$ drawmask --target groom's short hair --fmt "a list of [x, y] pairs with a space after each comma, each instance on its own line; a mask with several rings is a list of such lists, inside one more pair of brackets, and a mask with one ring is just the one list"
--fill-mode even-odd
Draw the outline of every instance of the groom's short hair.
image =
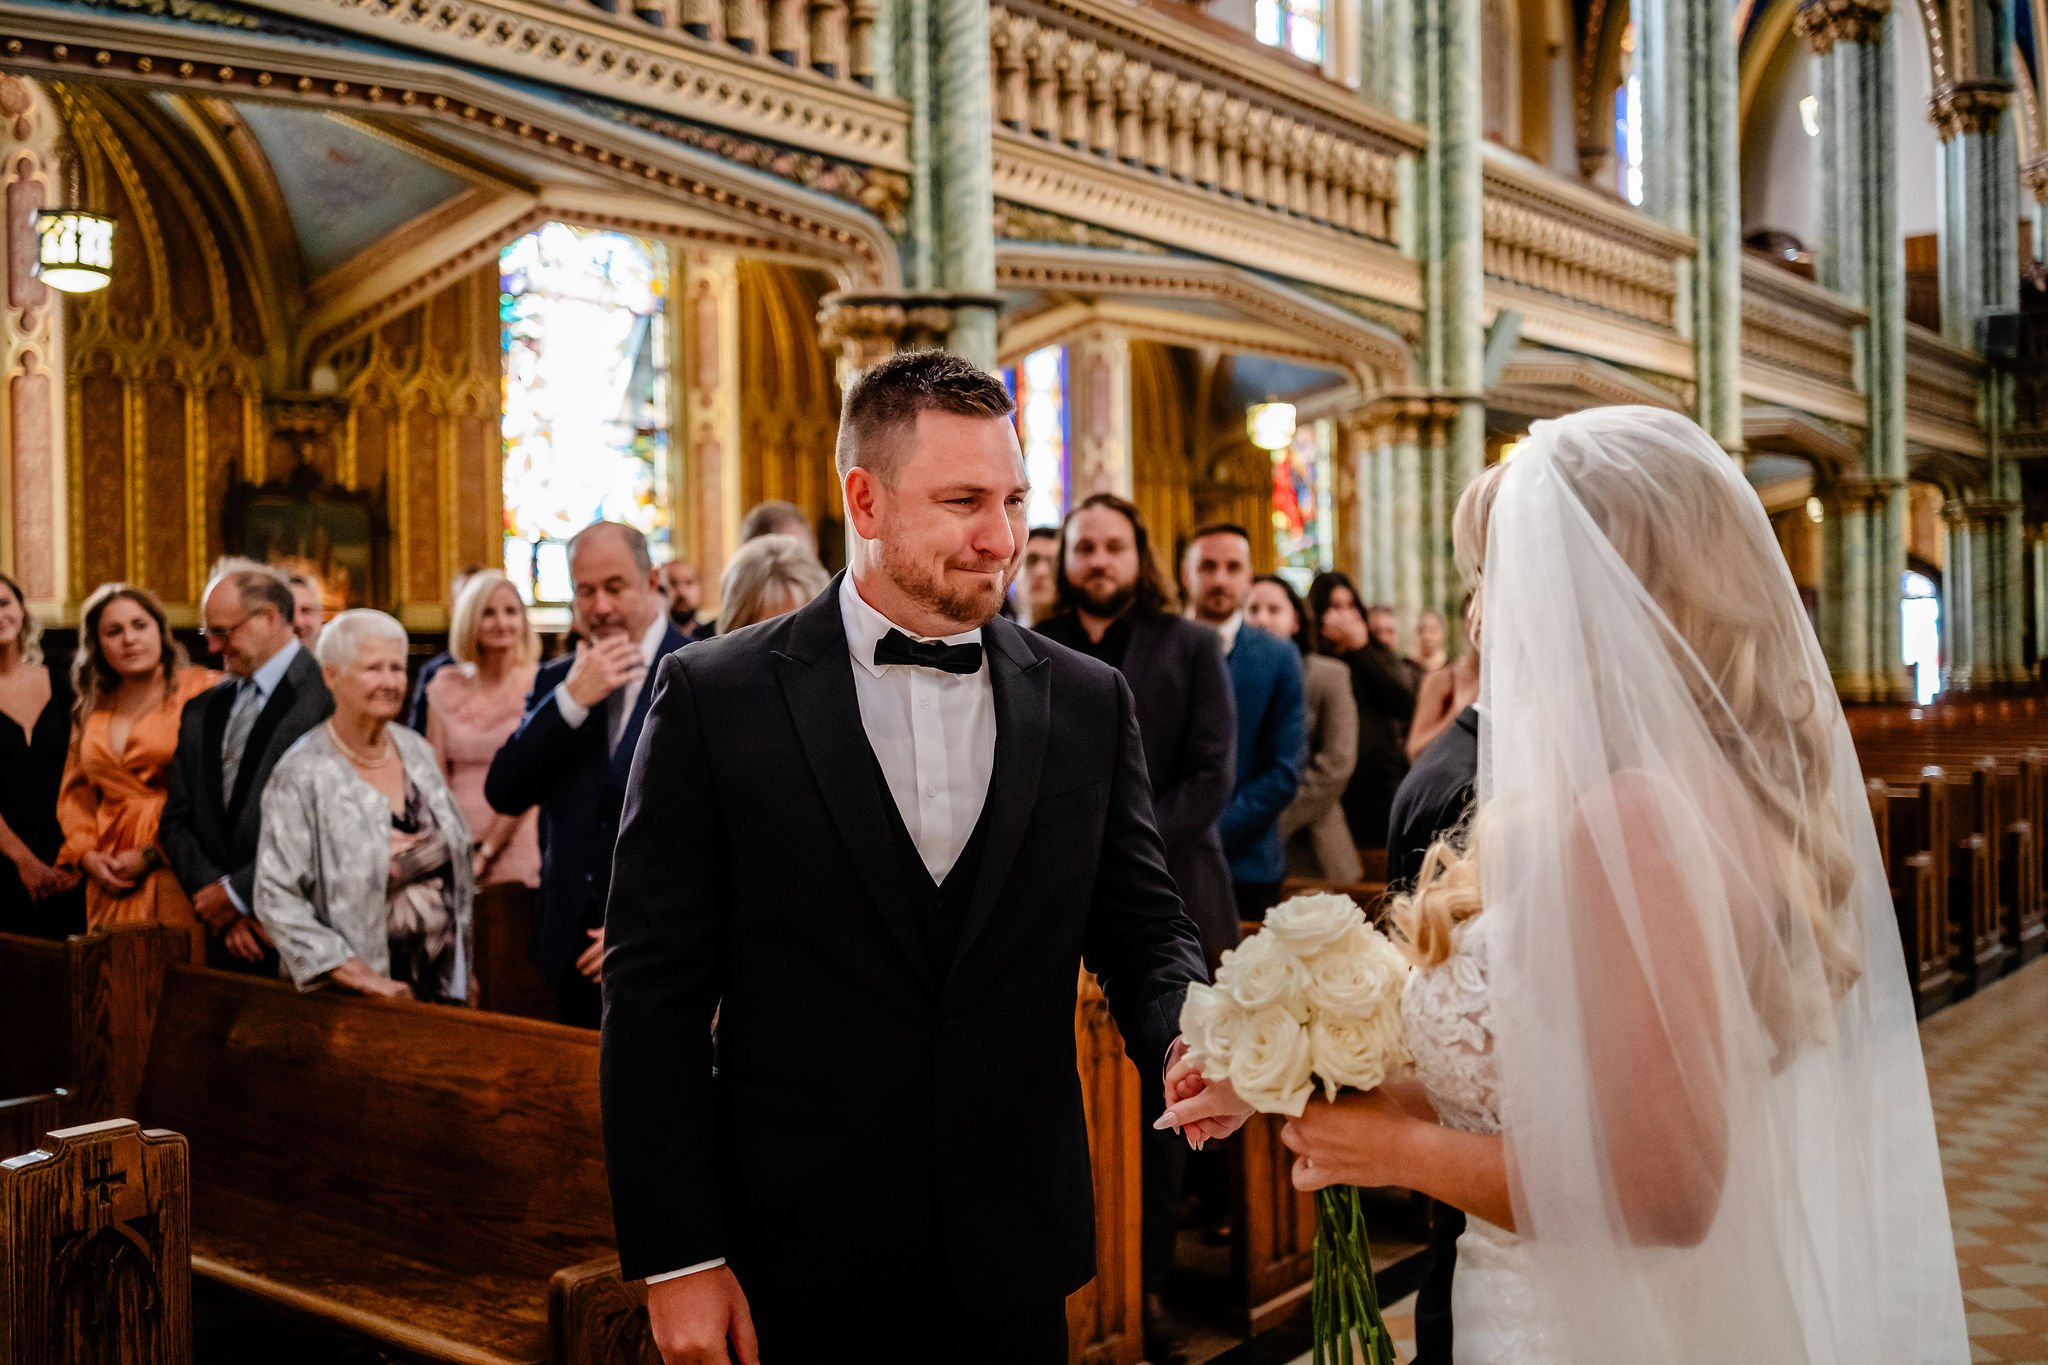
[[906, 439], [921, 412], [938, 411], [973, 417], [1001, 418], [1013, 413], [1015, 404], [1000, 380], [962, 357], [935, 348], [896, 352], [861, 374], [846, 391], [835, 452], [837, 471], [842, 479], [856, 465], [869, 470], [886, 484], [892, 484], [906, 448]]

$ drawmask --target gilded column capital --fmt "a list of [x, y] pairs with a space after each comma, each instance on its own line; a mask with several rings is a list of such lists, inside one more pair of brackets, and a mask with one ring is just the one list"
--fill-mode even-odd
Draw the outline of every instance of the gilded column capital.
[[1821, 491], [1823, 501], [1833, 506], [1837, 511], [1870, 510], [1885, 506], [1896, 492], [1905, 486], [1904, 480], [1876, 478], [1838, 478]]
[[1880, 40], [1885, 20], [1891, 9], [1890, 0], [1806, 0], [1798, 8], [1795, 18], [1795, 29], [1817, 55], [1828, 53], [1837, 43], [1874, 44]]
[[2012, 98], [2012, 82], [2000, 80], [1974, 80], [1945, 83], [1929, 97], [1930, 116], [1942, 141], [1949, 141], [1959, 133], [1982, 134], [1995, 131]]
[[1001, 307], [1001, 297], [992, 294], [907, 290], [882, 292], [838, 292], [825, 296], [818, 317], [822, 342], [838, 355], [838, 371], [842, 387], [864, 370], [897, 350], [946, 346], [961, 313], [985, 309], [992, 317]]
[[2048, 154], [2043, 154], [2021, 165], [2021, 181], [2035, 202], [2048, 204]]
[[1383, 444], [1432, 446], [1443, 444], [1463, 405], [1480, 396], [1445, 392], [1395, 392], [1378, 398], [1355, 414], [1355, 419], [1368, 434], [1368, 439]]

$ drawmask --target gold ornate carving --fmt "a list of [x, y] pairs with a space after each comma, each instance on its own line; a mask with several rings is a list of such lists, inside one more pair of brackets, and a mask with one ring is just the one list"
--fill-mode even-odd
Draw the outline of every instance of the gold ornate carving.
[[2048, 153], [2024, 163], [2021, 168], [2022, 183], [2036, 203], [2048, 204]]
[[1929, 98], [1930, 116], [1942, 141], [1948, 141], [1960, 133], [1987, 134], [1995, 131], [2012, 99], [2013, 87], [2009, 81], [1959, 81], [1943, 84]]
[[[760, 47], [749, 53], [727, 42], [651, 27], [624, 8], [615, 16], [593, 5], [570, 8], [522, 0], [276, 0], [271, 10], [539, 80], [898, 171], [909, 171], [906, 107], [871, 93], [840, 64], [831, 75], [804, 67], [805, 53], [796, 49], [787, 63]], [[762, 0], [742, 0], [742, 8], [760, 9]]]
[[1805, 39], [1815, 53], [1826, 54], [1838, 43], [1873, 44], [1881, 39], [1885, 21], [1891, 10], [1890, 0], [1804, 0], [1797, 10], [1794, 22], [1796, 32]]
[[1167, 248], [1156, 242], [1107, 229], [1060, 214], [1032, 208], [998, 199], [995, 209], [995, 234], [998, 240], [1051, 243], [1165, 255]]
[[886, 293], [834, 293], [824, 298], [817, 318], [824, 346], [838, 354], [838, 372], [842, 388], [858, 373], [898, 350], [945, 345], [959, 310], [1001, 308], [999, 296], [935, 291], [899, 291]]
[[1465, 403], [1479, 397], [1448, 392], [1408, 391], [1387, 394], [1364, 406], [1351, 418], [1362, 430], [1367, 443], [1373, 445], [1412, 445], [1426, 447], [1441, 447], [1449, 440], [1451, 429]]
[[200, 0], [76, 0], [80, 4], [90, 7], [142, 14], [155, 18], [170, 18], [188, 22], [254, 31], [261, 28], [260, 21], [245, 11]]

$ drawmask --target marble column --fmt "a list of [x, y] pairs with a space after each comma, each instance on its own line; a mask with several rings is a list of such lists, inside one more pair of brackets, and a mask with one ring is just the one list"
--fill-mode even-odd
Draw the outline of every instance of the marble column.
[[2048, 526], [2036, 526], [2032, 530], [2026, 553], [2035, 589], [2032, 600], [2032, 632], [2037, 648], [2037, 660], [2032, 679], [2037, 683], [2048, 681]]
[[56, 200], [57, 147], [63, 128], [56, 108], [40, 85], [21, 77], [0, 73], [0, 125], [8, 134], [0, 165], [0, 203], [5, 209], [4, 226], [0, 226], [0, 558], [21, 584], [31, 607], [48, 620], [66, 615], [76, 600], [70, 569], [64, 386], [64, 322], [61, 297], [34, 277], [36, 211]]
[[1740, 276], [1741, 272], [1738, 91], [1735, 41], [1725, 4], [1717, 0], [1645, 0], [1637, 17], [1638, 51], [1644, 101], [1644, 144], [1657, 150], [1646, 159], [1645, 207], [1654, 215], [1695, 236], [1698, 251], [1693, 261], [1680, 263], [1679, 325], [1696, 347], [1696, 419], [1726, 448], [1738, 450], [1742, 441]]
[[1099, 491], [1133, 499], [1135, 491], [1132, 419], [1130, 340], [1111, 328], [1092, 328], [1068, 340], [1067, 376], [1070, 418], [1069, 473], [1069, 506]]
[[1485, 459], [1483, 213], [1480, 77], [1480, 6], [1477, 0], [1414, 0], [1414, 115], [1430, 136], [1418, 170], [1413, 245], [1422, 265], [1423, 315], [1418, 357], [1423, 393], [1397, 400], [1402, 436], [1414, 429], [1416, 440], [1396, 442], [1402, 484], [1393, 528], [1400, 537], [1419, 540], [1405, 555], [1415, 572], [1398, 576], [1392, 592], [1406, 622], [1424, 606], [1441, 611], [1458, 591], [1449, 553], [1448, 512], [1459, 491], [1482, 471]]
[[2021, 166], [2021, 180], [2025, 196], [2024, 203], [2033, 220], [2032, 252], [2036, 259], [2048, 260], [2048, 153], [2043, 153]]
[[1942, 204], [1940, 282], [1943, 333], [1953, 342], [1975, 348], [1979, 321], [1987, 315], [2018, 310], [2017, 236], [2018, 200], [2017, 150], [2008, 109], [2013, 94], [2010, 80], [1989, 79], [1948, 83], [1935, 92], [1930, 107], [1940, 140], [1938, 169]]
[[1390, 395], [1371, 404], [1362, 415], [1358, 448], [1360, 500], [1368, 517], [1353, 566], [1359, 591], [1368, 602], [1394, 606], [1406, 630], [1425, 609], [1453, 621], [1466, 587], [1455, 565], [1451, 532], [1452, 511], [1470, 476], [1462, 472], [1457, 456], [1458, 431], [1470, 404], [1455, 396], [1413, 393]]
[[929, 87], [917, 99], [917, 117], [930, 119], [929, 166], [919, 168], [933, 180], [936, 238], [931, 285], [956, 296], [947, 346], [988, 369], [995, 368], [998, 306], [991, 301], [995, 288], [992, 86], [990, 76], [990, 7], [986, 0], [929, 0], [933, 11], [933, 72]]
[[1965, 502], [1951, 502], [1943, 508], [1945, 546], [1941, 609], [1943, 632], [1943, 686], [1945, 691], [1968, 691], [1987, 683], [1980, 671], [1978, 607], [1985, 602], [1982, 558], [1977, 527]]
[[[1821, 227], [1816, 253], [1821, 283], [1864, 308], [1870, 321], [1856, 335], [1856, 378], [1863, 394], [1866, 422], [1862, 478], [1888, 488], [1880, 514], [1856, 513], [1856, 525], [1828, 528], [1862, 545], [1856, 598], [1845, 597], [1837, 584], [1826, 585], [1822, 630], [1832, 667], [1875, 700], [1906, 700], [1914, 686], [1900, 656], [1902, 582], [1907, 560], [1904, 481], [1906, 477], [1904, 265], [1893, 178], [1896, 130], [1893, 54], [1895, 16], [1889, 0], [1807, 0], [1796, 16], [1797, 27], [1816, 55], [1822, 133], [1819, 147]], [[1837, 628], [1844, 614], [1860, 617], [1874, 634], [1862, 655], [1842, 655], [1852, 636]]]
[[1878, 588], [1877, 579], [1891, 574], [1896, 595], [1896, 577], [1890, 568], [1891, 542], [1904, 486], [1894, 481], [1845, 478], [1821, 492], [1826, 508], [1823, 535], [1823, 576], [1821, 592], [1821, 630], [1823, 647], [1838, 691], [1844, 700], [1857, 702], [1891, 699], [1898, 695], [1893, 677], [1903, 671], [1897, 661], [1900, 628], [1898, 604]]
[[899, 290], [895, 291], [840, 291], [824, 297], [818, 317], [822, 344], [837, 356], [836, 373], [842, 392], [859, 373], [898, 349], [951, 346], [961, 317], [973, 311], [986, 311], [991, 317], [1001, 301], [993, 294], [962, 294], [939, 290]]
[[737, 259], [729, 253], [693, 248], [682, 251], [681, 293], [685, 324], [677, 329], [681, 355], [678, 367], [681, 422], [678, 455], [677, 550], [695, 562], [705, 585], [705, 610], [715, 613], [718, 581], [723, 565], [738, 546], [742, 507], [739, 369], [739, 320]]

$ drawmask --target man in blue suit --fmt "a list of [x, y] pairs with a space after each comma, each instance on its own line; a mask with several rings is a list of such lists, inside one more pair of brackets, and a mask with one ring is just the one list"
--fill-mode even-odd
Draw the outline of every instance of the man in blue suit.
[[485, 795], [495, 811], [513, 816], [540, 805], [539, 838], [543, 861], [531, 952], [534, 962], [555, 990], [559, 1021], [596, 1028], [602, 1015], [599, 981], [604, 947], [603, 917], [610, 886], [614, 845], [633, 756], [650, 700], [645, 683], [657, 661], [687, 643], [669, 620], [667, 601], [642, 532], [618, 522], [597, 522], [577, 534], [567, 548], [579, 642], [575, 652], [539, 668], [521, 725], [495, 756], [486, 780]]
[[1217, 825], [1230, 867], [1240, 918], [1258, 921], [1278, 899], [1285, 873], [1284, 847], [1277, 821], [1298, 789], [1307, 744], [1303, 677], [1298, 651], [1289, 644], [1244, 623], [1244, 609], [1253, 581], [1249, 533], [1234, 524], [1211, 524], [1194, 533], [1183, 565], [1184, 583], [1194, 618], [1216, 629], [1222, 638], [1236, 702], [1236, 775], [1234, 789]]

